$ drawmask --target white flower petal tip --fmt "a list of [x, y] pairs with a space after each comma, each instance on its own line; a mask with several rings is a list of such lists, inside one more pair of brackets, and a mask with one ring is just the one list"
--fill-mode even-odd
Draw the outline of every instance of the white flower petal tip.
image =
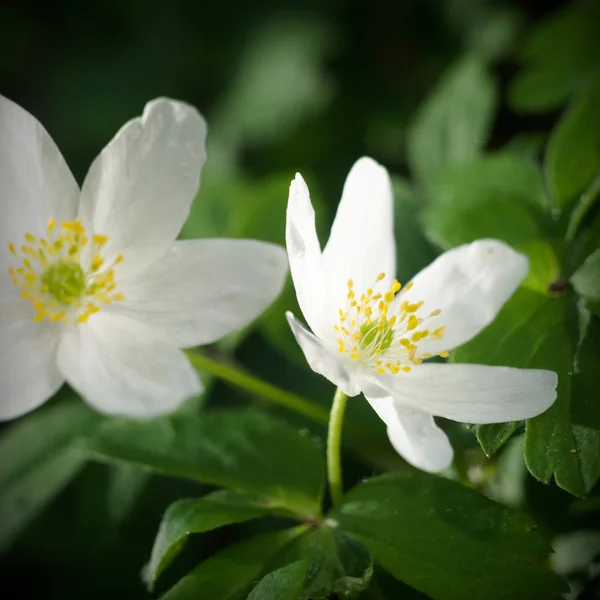
[[390, 283], [394, 278], [396, 267], [396, 250], [394, 234], [393, 197], [391, 181], [387, 170], [370, 158], [363, 157], [354, 164], [345, 181], [341, 198], [326, 246], [323, 251], [323, 260], [325, 276], [330, 292], [331, 304], [337, 308], [344, 305], [347, 280], [352, 279], [357, 290], [363, 291], [370, 287], [380, 272], [385, 274], [384, 283]]
[[79, 188], [58, 148], [42, 124], [30, 113], [0, 94], [0, 264], [3, 270], [9, 259], [8, 244], [13, 243], [18, 247], [22, 244], [25, 233], [37, 236], [44, 233], [49, 219], [70, 220], [76, 217], [79, 198]]
[[191, 204], [199, 189], [202, 169], [206, 159], [206, 122], [196, 109], [185, 103], [163, 98], [148, 102], [141, 117], [134, 118], [123, 126], [92, 164], [82, 187], [80, 217], [96, 233], [109, 236], [105, 252], [123, 253], [125, 257], [118, 274], [119, 279], [124, 280], [141, 272], [164, 254], [175, 240], [188, 216]]
[[520, 278], [519, 283], [526, 277], [529, 271], [529, 260], [527, 256], [515, 250], [509, 245], [503, 241], [489, 238], [484, 238], [474, 241], [468, 245], [471, 253], [471, 258], [475, 261], [480, 260], [483, 262], [487, 261], [502, 265], [507, 273], [510, 273], [512, 279], [516, 280]]
[[369, 178], [378, 177], [389, 178], [388, 172], [386, 168], [372, 158], [364, 155], [355, 162], [350, 171], [348, 176]]
[[297, 321], [292, 313], [288, 311], [286, 317], [294, 335], [305, 356], [308, 363], [312, 370], [326, 378], [337, 386], [348, 396], [355, 396], [359, 394], [361, 390], [351, 379], [346, 368], [340, 362], [335, 355], [335, 351], [325, 346], [322, 341], [306, 329]]
[[286, 213], [286, 245], [291, 273], [295, 288], [299, 306], [310, 328], [320, 337], [325, 334], [327, 330], [324, 321], [326, 310], [324, 306], [327, 296], [321, 249], [316, 230], [315, 215], [307, 186], [301, 176], [297, 174], [295, 179], [291, 182]]
[[432, 263], [415, 276], [402, 293], [403, 300], [418, 307], [415, 316], [420, 322], [426, 319], [428, 331], [439, 331], [441, 335], [425, 337], [418, 348], [425, 353], [432, 355], [455, 348], [471, 339], [492, 322], [502, 307], [515, 291], [528, 272], [528, 259], [503, 242], [485, 239], [453, 248], [440, 256]]
[[453, 457], [453, 450], [447, 436], [436, 424], [432, 415], [422, 411], [405, 407], [391, 397], [375, 398], [366, 397], [370, 404], [387, 426], [388, 436], [393, 447], [408, 463], [417, 468], [430, 473], [440, 472], [451, 465]]
[[558, 378], [553, 371], [469, 364], [423, 364], [401, 377], [386, 375], [376, 377], [377, 382], [402, 405], [461, 422], [484, 424], [523, 420], [535, 417], [549, 408], [556, 399]]

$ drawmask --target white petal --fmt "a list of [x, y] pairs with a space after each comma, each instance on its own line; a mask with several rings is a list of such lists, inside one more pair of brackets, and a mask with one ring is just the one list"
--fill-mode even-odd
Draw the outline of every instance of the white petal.
[[445, 433], [436, 425], [432, 416], [425, 412], [405, 407], [396, 402], [390, 397], [384, 398], [366, 398], [386, 425], [390, 441], [397, 452], [408, 462], [415, 467], [428, 472], [439, 472], [450, 465], [453, 457], [453, 449]]
[[118, 285], [118, 291], [125, 294], [125, 301], [112, 304], [114, 310], [145, 323], [178, 347], [188, 347], [211, 343], [243, 327], [260, 315], [280, 293], [287, 273], [287, 259], [284, 249], [273, 244], [250, 240], [206, 239], [176, 242], [166, 255], [136, 277]]
[[23, 242], [24, 233], [28, 232], [38, 236], [45, 233], [49, 219], [70, 220], [76, 217], [79, 198], [79, 189], [59, 150], [45, 129], [33, 116], [13, 102], [0, 95], [0, 255], [8, 254], [7, 245], [12, 241], [18, 248]]
[[495, 423], [532, 418], [545, 411], [556, 399], [557, 375], [552, 371], [468, 364], [421, 364], [410, 372], [397, 375], [376, 376], [377, 382], [399, 402], [407, 406], [461, 422], [478, 423]]
[[[356, 162], [348, 174], [327, 245], [323, 251], [323, 257], [325, 276], [331, 291], [334, 310], [345, 305], [348, 279], [352, 279], [357, 292], [362, 293], [372, 286], [378, 274], [384, 272], [389, 283], [395, 276], [395, 248], [392, 187], [387, 170], [370, 158], [363, 157]], [[335, 313], [332, 320], [337, 321]]]
[[333, 328], [334, 318], [329, 323], [325, 320], [327, 300], [327, 287], [323, 272], [323, 266], [320, 246], [315, 227], [315, 214], [311, 203], [308, 189], [300, 174], [296, 175], [290, 186], [286, 217], [286, 244], [291, 272], [299, 305], [306, 321], [312, 330], [320, 337], [328, 335], [329, 329]]
[[290, 312], [286, 312], [286, 317], [294, 335], [303, 352], [308, 363], [312, 370], [322, 375], [337, 386], [348, 396], [355, 396], [361, 392], [360, 388], [353, 382], [349, 372], [340, 359], [336, 356], [335, 351], [329, 348], [319, 339], [301, 325]]
[[173, 243], [188, 216], [191, 204], [199, 188], [201, 170], [206, 159], [205, 145], [206, 123], [196, 109], [184, 103], [161, 98], [148, 103], [141, 118], [136, 118], [124, 125], [93, 163], [83, 185], [81, 215], [84, 222], [90, 223], [94, 232], [107, 235], [109, 239], [104, 251], [105, 255], [123, 253], [126, 259], [119, 267], [120, 277], [126, 277], [137, 273], [163, 255]]
[[528, 259], [504, 243], [496, 240], [479, 240], [470, 244], [462, 245], [444, 253], [415, 277], [412, 288], [397, 297], [397, 301], [414, 303], [424, 301], [416, 316], [425, 317], [438, 308], [442, 313], [429, 319], [422, 325], [431, 331], [442, 326], [446, 326], [445, 335], [441, 340], [430, 339], [419, 342], [419, 352], [437, 353], [442, 350], [448, 350], [465, 343], [491, 322], [525, 277], [528, 270]]
[[147, 418], [172, 411], [187, 398], [200, 393], [201, 386], [198, 376], [183, 353], [157, 337], [143, 325], [122, 316], [100, 312], [94, 315], [87, 324], [69, 328], [62, 337], [58, 350], [58, 366], [69, 384], [91, 405], [101, 413], [142, 418]]
[[57, 368], [55, 358], [58, 339], [58, 326], [47, 322], [37, 323], [33, 321], [34, 312], [29, 302], [17, 298], [13, 300], [3, 300], [0, 304], [0, 420], [12, 419], [28, 413], [41, 405], [52, 396], [64, 384], [64, 379]]

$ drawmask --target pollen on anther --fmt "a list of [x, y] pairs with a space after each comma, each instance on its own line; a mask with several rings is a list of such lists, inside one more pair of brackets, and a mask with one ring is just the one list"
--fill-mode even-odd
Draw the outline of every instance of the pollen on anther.
[[106, 243], [108, 239], [106, 235], [96, 234], [93, 237], [93, 241], [97, 246], [101, 247], [106, 244]]

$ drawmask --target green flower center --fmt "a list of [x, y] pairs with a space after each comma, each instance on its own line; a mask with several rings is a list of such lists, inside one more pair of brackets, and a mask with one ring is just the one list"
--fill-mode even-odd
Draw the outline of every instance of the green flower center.
[[[53, 322], [73, 322], [77, 324], [86, 323], [91, 316], [99, 311], [102, 305], [124, 300], [124, 293], [116, 291], [115, 268], [124, 258], [121, 253], [107, 263], [101, 252], [108, 240], [107, 236], [98, 233], [88, 237], [81, 221], [63, 221], [58, 228], [54, 218], [48, 221], [46, 237], [38, 237], [30, 233], [25, 233], [25, 243], [19, 246], [9, 242], [8, 250], [19, 263], [7, 271], [12, 282], [20, 291], [21, 298], [31, 303], [35, 312], [34, 321], [38, 323], [46, 319]], [[84, 247], [89, 254], [82, 267], [82, 254]]]
[[41, 281], [43, 288], [59, 302], [65, 305], [69, 305], [75, 300], [81, 297], [86, 288], [85, 275], [83, 270], [79, 264], [71, 261], [59, 261], [49, 266], [41, 275]]
[[360, 327], [360, 343], [359, 345], [361, 349], [373, 348], [382, 352], [390, 348], [394, 340], [394, 332], [393, 328], [388, 321], [384, 322], [380, 322], [366, 321]]
[[[376, 290], [385, 278], [385, 273], [380, 273], [372, 286], [359, 296], [356, 295], [352, 278], [347, 283], [346, 306], [338, 308], [339, 322], [333, 326], [338, 338], [338, 352], [375, 369], [380, 374], [396, 374], [410, 371], [413, 365], [418, 365], [433, 354], [419, 350], [419, 343], [423, 340], [429, 339], [440, 340], [444, 335], [445, 325], [430, 329], [424, 327], [424, 323], [440, 314], [442, 310], [438, 309], [422, 315], [423, 301], [396, 301], [398, 293], [403, 294], [412, 288], [412, 283], [407, 284], [401, 293], [401, 284], [395, 279], [387, 289]], [[445, 358], [450, 354], [446, 351], [441, 351], [438, 355]]]

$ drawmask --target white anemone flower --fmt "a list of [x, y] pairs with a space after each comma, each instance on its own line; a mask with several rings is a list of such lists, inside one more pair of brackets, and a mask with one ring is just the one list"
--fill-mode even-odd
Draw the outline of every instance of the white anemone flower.
[[269, 305], [281, 290], [288, 269], [284, 248], [252, 240], [206, 239], [175, 242], [198, 189], [205, 158], [206, 123], [192, 106], [165, 98], [147, 103], [142, 116], [126, 123], [93, 163], [80, 190], [52, 138], [32, 115], [0, 95], [0, 195], [1, 205], [0, 244], [0, 419], [12, 419], [39, 407], [67, 381], [93, 407], [102, 413], [147, 417], [174, 410], [183, 400], [201, 392], [201, 381], [181, 349], [211, 343], [249, 323]]
[[434, 415], [461, 422], [492, 423], [526, 419], [544, 412], [556, 398], [557, 375], [550, 371], [467, 364], [423, 363], [432, 356], [448, 357], [449, 351], [471, 339], [491, 322], [528, 272], [528, 259], [497, 240], [481, 240], [446, 251], [403, 288], [394, 278], [396, 254], [391, 183], [387, 171], [369, 158], [361, 158], [349, 173], [327, 244], [322, 253], [315, 229], [315, 217], [307, 186], [299, 173], [291, 185], [288, 205], [286, 240], [291, 272], [301, 310], [313, 333], [306, 329], [288, 312], [288, 320], [311, 368], [331, 381], [350, 397], [362, 393], [385, 424], [393, 447], [411, 464], [426, 471], [437, 472], [450, 465], [454, 453], [446, 435], [434, 422]]

